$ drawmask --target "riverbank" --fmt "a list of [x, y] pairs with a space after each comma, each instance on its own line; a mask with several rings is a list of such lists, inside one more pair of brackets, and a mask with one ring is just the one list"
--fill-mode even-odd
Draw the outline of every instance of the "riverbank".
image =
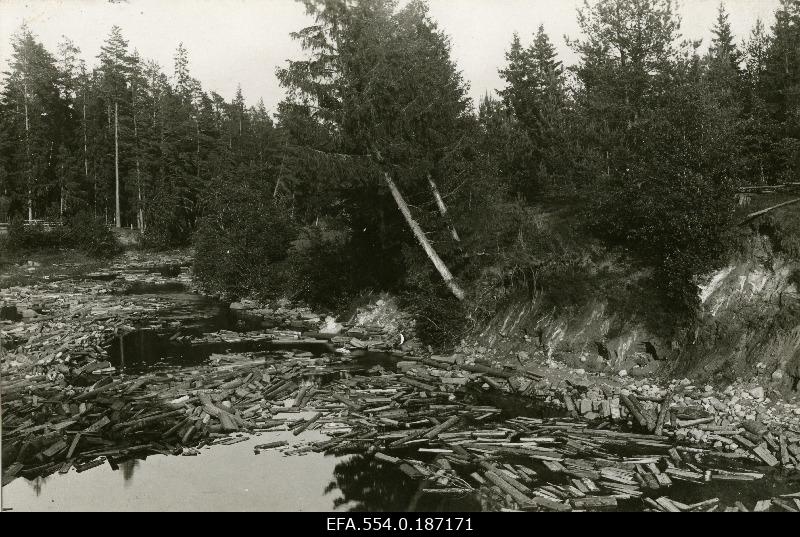
[[[335, 319], [290, 304], [214, 303], [191, 292], [190, 255], [181, 252], [155, 257], [132, 253], [87, 274], [0, 290], [4, 316], [2, 369], [4, 504], [22, 482], [41, 483], [43, 478], [94, 480], [90, 476], [130, 467], [136, 461], [213, 453], [214, 460], [223, 461], [228, 448], [236, 466], [246, 468], [241, 447], [247, 445], [255, 466], [265, 454], [277, 468], [282, 460], [326, 454], [336, 458], [333, 486], [343, 501], [333, 507], [384, 509], [709, 510], [799, 510], [800, 410], [761, 387], [745, 383], [719, 389], [682, 380], [661, 386], [655, 381], [570, 369], [563, 363], [516, 355], [499, 358], [488, 349], [466, 344], [454, 355], [434, 356], [414, 343], [407, 321], [384, 314], [391, 309], [386, 303], [367, 306], [350, 319]], [[366, 473], [368, 482], [386, 489], [394, 499], [383, 504], [370, 503], [352, 479]], [[216, 483], [216, 495], [226, 494], [226, 485]], [[411, 486], [411, 497], [397, 491]], [[19, 502], [35, 510], [36, 502]]]

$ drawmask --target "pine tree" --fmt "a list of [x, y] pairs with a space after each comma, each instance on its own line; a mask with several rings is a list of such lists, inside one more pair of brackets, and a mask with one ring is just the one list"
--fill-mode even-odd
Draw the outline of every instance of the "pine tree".
[[776, 127], [776, 143], [775, 159], [779, 164], [779, 169], [775, 171], [779, 179], [793, 180], [800, 172], [800, 124], [796, 119], [800, 111], [800, 56], [797, 52], [800, 48], [800, 0], [781, 0], [781, 4], [775, 14], [776, 19], [772, 29], [772, 37], [767, 48], [766, 65], [761, 77], [761, 95], [765, 103], [769, 114]]
[[727, 62], [734, 71], [739, 71], [742, 59], [742, 55], [735, 43], [729, 19], [729, 15], [725, 8], [724, 3], [720, 3], [716, 22], [712, 32], [713, 36], [709, 50], [709, 56], [715, 61]]
[[59, 76], [54, 57], [38, 41], [27, 27], [23, 26], [12, 39], [11, 71], [6, 74], [6, 81], [1, 100], [3, 130], [11, 135], [3, 150], [4, 167], [8, 172], [10, 187], [12, 211], [24, 210], [29, 220], [33, 220], [35, 214], [43, 214], [50, 203], [57, 200], [55, 180], [54, 158], [63, 128], [66, 104], [62, 99], [59, 89]]
[[[449, 42], [429, 17], [424, 2], [412, 1], [399, 10], [391, 0], [364, 0], [353, 2], [306, 1], [308, 12], [318, 23], [295, 34], [310, 55], [309, 60], [289, 62], [289, 67], [278, 71], [278, 77], [290, 96], [280, 107], [281, 121], [298, 138], [316, 140], [313, 155], [326, 156], [328, 182], [334, 179], [332, 187], [338, 189], [354, 229], [359, 231], [354, 237], [355, 247], [379, 269], [375, 271], [387, 283], [398, 276], [397, 250], [407, 236], [397, 218], [397, 206], [417, 239], [454, 294], [463, 296], [446, 269], [399, 199], [424, 195], [430, 200], [429, 173], [442, 186], [447, 157], [466, 139], [462, 135], [469, 103], [463, 82], [451, 59]], [[392, 197], [376, 183], [376, 178], [382, 178]], [[389, 173], [397, 170], [397, 183]]]
[[119, 27], [115, 25], [101, 48], [101, 52], [99, 56], [101, 70], [103, 77], [103, 92], [108, 108], [109, 124], [113, 116], [114, 173], [114, 198], [115, 202], [114, 206], [115, 224], [119, 229], [122, 225], [120, 170], [120, 107], [123, 107], [123, 114], [125, 114], [125, 106], [128, 102], [129, 91], [127, 86], [132, 67], [132, 60], [128, 52], [128, 42], [124, 38]]
[[713, 37], [706, 57], [707, 69], [707, 75], [712, 89], [717, 99], [726, 106], [735, 107], [742, 107], [745, 90], [741, 69], [743, 56], [735, 44], [729, 20], [729, 16], [723, 4], [719, 4], [717, 20], [712, 30]]
[[507, 85], [499, 92], [504, 104], [511, 113], [518, 124], [517, 140], [512, 141], [513, 152], [505, 153], [512, 157], [503, 167], [510, 173], [509, 180], [515, 192], [532, 199], [541, 194], [541, 189], [549, 180], [554, 172], [554, 161], [550, 159], [559, 146], [566, 103], [565, 78], [561, 62], [557, 60], [556, 50], [541, 24], [528, 48], [523, 48], [518, 35], [514, 35], [510, 49], [506, 54], [507, 66], [499, 72]]

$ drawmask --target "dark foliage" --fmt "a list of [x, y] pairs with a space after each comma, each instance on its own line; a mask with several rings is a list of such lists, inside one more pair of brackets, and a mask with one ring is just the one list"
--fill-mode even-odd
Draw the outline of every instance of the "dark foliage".
[[77, 249], [91, 257], [100, 258], [109, 258], [120, 252], [120, 246], [109, 228], [99, 219], [92, 217], [89, 213], [82, 211], [68, 219], [65, 225], [46, 228], [41, 224], [25, 225], [22, 220], [13, 220], [9, 227], [9, 235], [6, 244], [11, 252], [27, 252], [39, 250], [68, 249]]
[[267, 295], [277, 294], [285, 289], [287, 281], [285, 262], [290, 245], [297, 235], [297, 230], [285, 208], [274, 202], [268, 192], [252, 189], [241, 183], [217, 185], [210, 194], [205, 216], [201, 219], [195, 238], [196, 251], [194, 272], [210, 291], [223, 293], [232, 297], [241, 297], [257, 292]]

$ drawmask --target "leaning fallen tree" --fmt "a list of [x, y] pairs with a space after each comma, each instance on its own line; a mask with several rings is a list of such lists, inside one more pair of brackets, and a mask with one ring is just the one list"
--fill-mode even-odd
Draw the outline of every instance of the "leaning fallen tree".
[[436, 184], [433, 180], [430, 174], [428, 174], [427, 179], [441, 216], [445, 221], [452, 237], [455, 242], [460, 243], [460, 238], [447, 210], [447, 208], [440, 194]]
[[463, 300], [465, 296], [464, 292], [457, 283], [447, 267], [438, 255], [428, 240], [423, 231], [414, 219], [399, 190], [388, 172], [384, 172], [384, 179], [391, 192], [394, 199], [415, 237], [441, 276], [447, 286], [456, 298]]

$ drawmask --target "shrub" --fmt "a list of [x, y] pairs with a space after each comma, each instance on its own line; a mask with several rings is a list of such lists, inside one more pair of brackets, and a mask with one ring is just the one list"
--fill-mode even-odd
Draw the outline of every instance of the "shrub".
[[300, 236], [291, 249], [289, 258], [290, 282], [290, 292], [293, 298], [303, 300], [311, 306], [334, 310], [343, 307], [352, 296], [366, 284], [357, 269], [358, 265], [352, 251], [349, 234], [342, 231], [310, 227], [302, 228]]
[[405, 285], [406, 290], [402, 295], [402, 305], [415, 319], [416, 333], [422, 342], [436, 349], [449, 350], [465, 335], [468, 319], [467, 310], [464, 303], [455, 298], [443, 282], [441, 277], [419, 248], [412, 245], [403, 247], [403, 256], [407, 270]]
[[94, 217], [87, 212], [81, 211], [70, 217], [63, 225], [45, 229], [42, 224], [25, 225], [20, 219], [11, 222], [7, 244], [10, 251], [19, 252], [72, 248], [77, 249], [91, 257], [102, 258], [111, 257], [118, 253], [121, 249], [112, 232], [100, 218]]
[[586, 217], [590, 228], [612, 246], [623, 246], [645, 265], [655, 268], [653, 283], [660, 291], [664, 300], [662, 306], [673, 312], [675, 320], [691, 323], [698, 311], [699, 301], [696, 277], [716, 268], [731, 245], [730, 232], [734, 203], [730, 185], [705, 175], [650, 163], [645, 166], [634, 168], [620, 180], [612, 182], [609, 188], [587, 212]]
[[62, 227], [57, 227], [46, 229], [40, 224], [25, 225], [22, 220], [15, 220], [10, 223], [8, 242], [10, 250], [19, 252], [24, 251], [64, 248], [73, 246], [68, 235]]
[[288, 250], [298, 231], [286, 210], [274, 202], [268, 192], [260, 193], [248, 190], [244, 186], [224, 185], [213, 191], [209, 199], [206, 215], [201, 218], [195, 236], [196, 251], [194, 269], [196, 277], [209, 291], [220, 292], [233, 297], [241, 297], [254, 292], [263, 296], [274, 295], [283, 291], [286, 286], [285, 262]]
[[141, 246], [146, 249], [161, 250], [187, 245], [191, 240], [192, 228], [186, 207], [188, 203], [175, 189], [162, 186], [147, 204], [145, 211], [145, 217], [146, 227], [141, 239]]
[[94, 217], [87, 212], [81, 211], [69, 218], [63, 225], [46, 229], [40, 224], [26, 225], [20, 220], [13, 221], [10, 226], [7, 244], [10, 251], [21, 252], [40, 250], [74, 248], [92, 257], [103, 258], [112, 256], [120, 251], [120, 247], [111, 231], [101, 219]]
[[97, 258], [109, 258], [120, 252], [121, 248], [113, 233], [101, 218], [95, 217], [84, 211], [76, 213], [69, 221], [65, 229], [66, 236], [71, 244], [89, 256]]

